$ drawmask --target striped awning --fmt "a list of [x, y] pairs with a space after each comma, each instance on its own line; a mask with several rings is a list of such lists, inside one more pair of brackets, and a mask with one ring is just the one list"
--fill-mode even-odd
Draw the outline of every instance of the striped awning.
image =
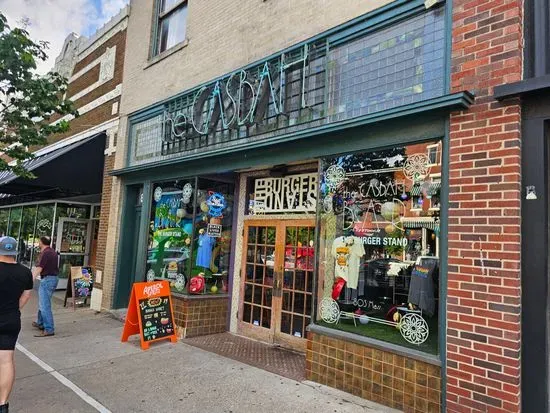
[[[434, 195], [438, 195], [441, 187], [441, 182], [431, 182], [427, 190], [427, 195], [434, 196]], [[411, 188], [410, 192], [411, 196], [420, 196], [422, 193], [422, 185], [418, 184], [416, 184]]]
[[440, 228], [440, 223], [433, 218], [429, 217], [420, 217], [418, 218], [402, 218], [401, 222], [404, 228], [413, 229], [417, 229], [424, 228], [429, 229], [439, 234]]

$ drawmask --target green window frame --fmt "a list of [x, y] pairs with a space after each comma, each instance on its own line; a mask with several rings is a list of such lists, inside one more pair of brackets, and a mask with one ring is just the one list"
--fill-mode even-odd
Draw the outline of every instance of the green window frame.
[[155, 15], [153, 27], [152, 52], [152, 57], [160, 54], [182, 43], [186, 40], [188, 5], [188, 0], [156, 0]]

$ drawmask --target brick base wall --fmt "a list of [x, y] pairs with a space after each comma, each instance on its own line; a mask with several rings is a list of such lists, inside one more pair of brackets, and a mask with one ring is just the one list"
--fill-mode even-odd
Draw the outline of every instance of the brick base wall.
[[227, 321], [229, 297], [197, 297], [189, 298], [172, 296], [175, 321], [179, 338], [185, 338], [211, 334], [220, 333], [227, 331]]
[[306, 359], [306, 379], [313, 381], [351, 393], [355, 395], [405, 412], [418, 413], [441, 413], [441, 371], [440, 367], [411, 359], [385, 351], [310, 332], [308, 336]]

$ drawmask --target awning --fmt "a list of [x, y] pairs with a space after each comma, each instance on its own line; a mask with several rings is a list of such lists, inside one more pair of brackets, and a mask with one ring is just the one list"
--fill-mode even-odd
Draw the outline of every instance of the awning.
[[[440, 191], [441, 186], [441, 182], [433, 182], [431, 183], [430, 183], [428, 188], [426, 192], [427, 192], [427, 195], [431, 196], [438, 195]], [[411, 188], [410, 192], [411, 196], [420, 196], [422, 193], [422, 187], [420, 184], [416, 184]]]
[[440, 230], [440, 224], [438, 219], [436, 222], [435, 218], [427, 217], [409, 218], [401, 218], [401, 221], [404, 228], [414, 229], [425, 228], [432, 230], [438, 234]]
[[105, 133], [100, 133], [77, 141], [60, 142], [35, 152], [35, 157], [24, 163], [25, 168], [35, 175], [37, 179], [28, 179], [20, 177], [10, 171], [0, 171], [0, 205], [41, 200], [101, 193], [103, 175], [105, 140]]

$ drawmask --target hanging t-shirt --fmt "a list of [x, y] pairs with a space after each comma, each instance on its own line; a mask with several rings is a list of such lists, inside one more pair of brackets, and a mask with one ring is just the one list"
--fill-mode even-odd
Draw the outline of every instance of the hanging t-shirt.
[[197, 255], [196, 261], [196, 265], [200, 267], [209, 268], [211, 260], [213, 247], [216, 241], [214, 237], [209, 236], [205, 234], [201, 234], [199, 237]]
[[348, 288], [357, 289], [359, 276], [360, 260], [365, 254], [365, 250], [360, 238], [353, 236], [346, 237], [342, 236], [334, 240], [332, 248], [332, 254], [335, 259], [335, 277], [343, 278], [346, 282]]
[[435, 312], [434, 276], [437, 269], [437, 264], [432, 260], [426, 260], [420, 264], [416, 264], [412, 271], [408, 298], [408, 302], [416, 305], [429, 316], [433, 316]]

